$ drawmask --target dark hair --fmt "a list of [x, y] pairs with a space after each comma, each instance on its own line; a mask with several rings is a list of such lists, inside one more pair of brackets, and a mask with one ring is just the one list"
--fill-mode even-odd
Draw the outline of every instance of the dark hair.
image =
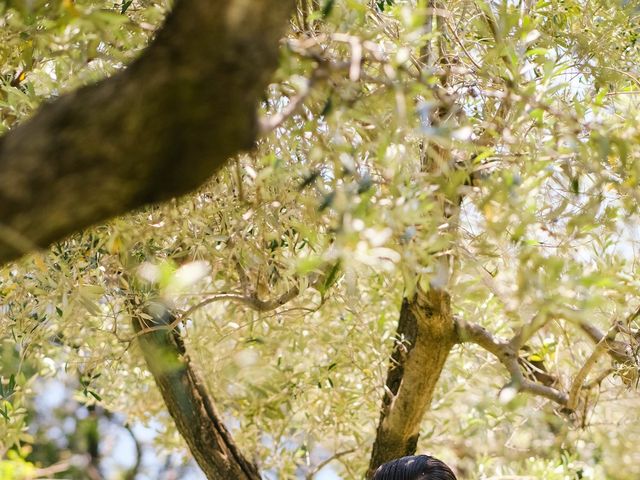
[[372, 480], [457, 480], [451, 469], [441, 461], [433, 457], [426, 455], [416, 455], [403, 457], [386, 463], [380, 466], [376, 471]]

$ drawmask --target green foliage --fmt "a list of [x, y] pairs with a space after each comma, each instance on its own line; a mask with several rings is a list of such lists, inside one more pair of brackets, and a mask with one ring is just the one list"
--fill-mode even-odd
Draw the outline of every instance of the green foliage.
[[170, 1], [140, 1], [117, 4], [113, 2], [99, 1], [54, 0], [49, 2], [24, 0], [4, 1], [0, 3], [0, 77], [0, 133], [20, 119], [30, 114], [41, 101], [82, 85], [99, 79], [122, 68], [138, 54], [165, 15]]
[[[168, 449], [181, 446], [139, 353], [129, 320], [132, 312], [158, 293], [175, 311], [188, 312], [181, 327], [187, 347], [242, 447], [266, 470], [288, 479], [311, 472], [327, 455], [340, 455], [332, 464], [345, 479], [361, 477], [374, 434], [402, 295], [434, 284], [450, 291], [455, 315], [507, 338], [523, 326], [537, 326], [529, 344], [531, 361], [542, 361], [566, 389], [594, 348], [577, 326], [585, 319], [606, 333], [615, 322], [627, 321], [625, 339], [631, 342], [640, 325], [630, 314], [638, 305], [638, 183], [640, 176], [638, 13], [631, 7], [606, 1], [510, 1], [454, 0], [448, 2], [339, 0], [322, 2], [308, 18], [313, 35], [294, 32], [282, 52], [281, 67], [261, 110], [271, 116], [299, 97], [303, 104], [249, 155], [238, 158], [196, 194], [102, 225], [6, 268], [0, 274], [3, 348], [15, 361], [2, 370], [0, 441], [3, 450], [25, 441], [24, 405], [35, 377], [63, 370], [79, 375], [83, 402], [100, 402], [141, 422], [161, 421], [167, 432], [157, 441]], [[508, 380], [503, 369], [488, 352], [473, 346], [455, 347], [424, 425], [419, 447], [457, 465], [465, 478], [576, 478], [630, 480], [640, 476], [638, 395], [623, 366], [604, 357], [591, 373], [590, 382], [610, 368], [613, 374], [584, 392], [579, 413], [568, 416], [546, 401], [521, 394], [510, 399], [498, 394]], [[167, 2], [134, 0], [118, 4], [103, 2], [4, 2], [0, 34], [0, 121], [4, 130], [29, 115], [40, 101], [117, 71], [143, 48], [168, 8]], [[256, 311], [236, 297], [269, 301], [295, 289], [300, 292], [278, 309]], [[23, 372], [25, 356], [36, 370]], [[0, 468], [18, 468], [10, 458]]]
[[6, 460], [0, 460], [0, 480], [25, 480], [33, 478], [36, 471], [35, 466], [31, 463], [18, 456], [14, 451], [10, 451]]

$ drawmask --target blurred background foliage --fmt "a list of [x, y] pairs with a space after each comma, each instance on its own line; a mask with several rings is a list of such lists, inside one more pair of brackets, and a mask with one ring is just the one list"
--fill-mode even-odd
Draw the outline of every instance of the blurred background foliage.
[[[637, 273], [640, 160], [639, 12], [634, 2], [587, 0], [466, 0], [428, 1], [300, 0], [292, 31], [282, 48], [281, 66], [261, 108], [264, 117], [283, 116], [252, 153], [237, 158], [195, 194], [96, 227], [0, 270], [2, 381], [0, 421], [0, 478], [130, 478], [132, 464], [118, 465], [118, 448], [107, 445], [146, 427], [156, 432], [149, 440], [159, 452], [185, 452], [138, 351], [129, 319], [132, 307], [158, 294], [180, 314], [186, 345], [240, 445], [260, 465], [267, 478], [360, 478], [367, 465], [402, 296], [419, 286], [438, 285], [450, 291], [455, 314], [505, 338], [537, 317], [545, 320], [529, 342], [530, 360], [541, 363], [566, 388], [594, 349], [577, 325], [585, 319], [605, 332], [621, 321], [628, 345], [637, 344], [640, 325], [634, 313], [640, 304]], [[546, 400], [525, 395], [501, 395], [508, 379], [502, 366], [483, 349], [467, 345], [454, 347], [424, 423], [418, 451], [432, 453], [458, 468], [461, 478], [636, 479], [640, 477], [637, 376], [604, 356], [593, 370], [578, 412], [569, 415]], [[0, 131], [26, 119], [41, 102], [119, 71], [142, 51], [170, 8], [169, 1], [7, 0], [0, 2]], [[440, 160], [427, 170], [420, 162], [427, 151]], [[451, 272], [442, 272], [442, 256], [454, 258]]]

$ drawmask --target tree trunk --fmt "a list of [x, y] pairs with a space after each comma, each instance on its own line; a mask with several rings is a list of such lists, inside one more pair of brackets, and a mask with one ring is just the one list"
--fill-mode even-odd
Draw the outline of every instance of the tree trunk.
[[419, 293], [411, 300], [405, 298], [402, 304], [397, 332], [397, 342], [392, 354], [386, 384], [386, 391], [376, 437], [372, 452], [367, 478], [371, 478], [378, 466], [390, 460], [415, 453], [422, 419], [431, 402], [435, 386], [440, 376], [447, 357], [456, 340], [454, 324], [450, 309], [450, 299], [448, 294], [442, 290], [431, 289], [427, 294]]
[[293, 10], [294, 0], [178, 0], [165, 25], [143, 55], [127, 69], [106, 80], [63, 96], [44, 106], [30, 119], [0, 139], [0, 265], [91, 225], [150, 203], [165, 200], [192, 190], [209, 178], [229, 157], [253, 146], [257, 135], [256, 108], [277, 63], [278, 42]]
[[153, 303], [144, 311], [151, 320], [145, 320], [140, 316], [132, 318], [134, 329], [138, 332], [151, 328], [155, 330], [139, 335], [139, 344], [148, 368], [152, 374], [169, 412], [195, 459], [209, 480], [257, 480], [261, 478], [256, 466], [242, 455], [216, 410], [213, 402], [199, 376], [191, 364], [183, 343], [177, 331], [165, 327], [172, 324], [175, 318], [162, 304]]

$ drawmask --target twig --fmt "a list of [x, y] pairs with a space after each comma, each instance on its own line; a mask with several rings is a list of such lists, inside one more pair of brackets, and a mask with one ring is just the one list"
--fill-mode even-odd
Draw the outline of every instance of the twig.
[[450, 24], [447, 18], [443, 16], [445, 24], [448, 26], [454, 38], [465, 54], [477, 70], [481, 70], [482, 68], [480, 64], [475, 60], [459, 37], [454, 26]]
[[125, 423], [124, 427], [130, 435], [134, 443], [136, 456], [134, 465], [126, 472], [124, 476], [125, 480], [134, 480], [138, 473], [142, 460], [142, 449], [139, 441], [135, 435], [130, 425], [126, 424]]
[[240, 283], [242, 289], [245, 294], [249, 291], [249, 281], [246, 272], [244, 268], [241, 264], [238, 258], [234, 256], [235, 258], [235, 267], [238, 274], [239, 279]]
[[208, 298], [191, 307], [185, 311], [169, 324], [165, 325], [160, 325], [146, 326], [135, 335], [137, 336], [143, 335], [158, 330], [172, 330], [182, 323], [191, 315], [196, 311], [206, 306], [216, 302], [225, 301], [230, 301], [242, 304], [251, 309], [260, 312], [264, 312], [274, 310], [296, 297], [299, 293], [299, 287], [295, 286], [278, 297], [270, 300], [260, 300], [255, 293], [244, 295], [237, 293], [221, 293], [215, 294]]
[[588, 390], [593, 388], [601, 384], [604, 380], [606, 378], [616, 371], [615, 370], [614, 368], [609, 367], [604, 370], [595, 378], [585, 385], [584, 386], [583, 388]]
[[538, 312], [531, 320], [530, 322], [522, 326], [519, 330], [513, 337], [509, 343], [513, 347], [514, 351], [518, 351], [536, 332], [545, 326], [548, 322], [555, 317], [551, 314]]
[[[324, 50], [311, 49], [306, 41], [290, 41], [289, 46], [292, 52], [300, 57], [312, 60], [318, 63], [322, 70], [323, 75], [334, 72], [346, 72], [351, 73], [353, 66], [353, 55], [351, 61], [338, 61], [324, 55]], [[392, 86], [391, 80], [395, 78], [395, 71], [391, 66], [388, 59], [380, 52], [374, 54], [375, 50], [371, 50], [373, 42], [364, 41], [361, 45], [363, 49], [370, 53], [373, 60], [381, 64], [389, 79], [372, 76], [361, 69], [358, 73], [358, 79], [366, 83], [370, 83], [388, 86]], [[386, 68], [390, 66], [391, 76]]]
[[297, 94], [289, 99], [289, 103], [279, 112], [274, 114], [267, 118], [261, 118], [259, 121], [259, 130], [262, 135], [272, 132], [282, 125], [285, 121], [297, 112], [301, 108], [311, 91], [311, 87], [320, 76], [319, 69], [315, 69], [313, 74], [306, 80]]
[[352, 448], [336, 453], [318, 464], [315, 468], [306, 475], [306, 480], [312, 480], [315, 475], [327, 465], [333, 461], [338, 459], [355, 451], [356, 451], [356, 448]]
[[299, 287], [296, 285], [288, 290], [288, 291], [273, 299], [267, 300], [260, 300], [254, 292], [246, 296], [232, 293], [223, 293], [214, 295], [191, 307], [182, 314], [176, 322], [180, 323], [197, 310], [212, 303], [220, 301], [234, 301], [242, 304], [258, 312], [264, 312], [276, 309], [296, 297], [299, 293]]
[[293, 52], [312, 58], [318, 62], [317, 66], [296, 95], [290, 98], [289, 103], [279, 112], [267, 118], [259, 119], [259, 130], [261, 134], [270, 133], [279, 127], [289, 118], [299, 110], [311, 92], [311, 88], [316, 81], [327, 77], [329, 71], [340, 65], [325, 58], [317, 52], [309, 52], [310, 48], [322, 45], [323, 41], [332, 40], [338, 42], [349, 43], [351, 50], [351, 61], [347, 62], [349, 75], [349, 79], [354, 82], [361, 80], [370, 80], [370, 77], [364, 77], [361, 70], [363, 59], [363, 50], [367, 50], [376, 61], [385, 63], [389, 60], [376, 43], [369, 41], [363, 41], [359, 37], [340, 33], [335, 33], [330, 36], [321, 35], [317, 37], [300, 40], [291, 40], [287, 43]]
[[[138, 336], [158, 330], [172, 330], [182, 323], [191, 315], [196, 311], [210, 304], [222, 301], [229, 301], [239, 303], [257, 312], [266, 312], [275, 310], [284, 305], [300, 294], [300, 289], [297, 284], [277, 297], [267, 300], [261, 300], [255, 291], [243, 294], [234, 292], [216, 293], [184, 311], [169, 324], [146, 326], [135, 335]], [[324, 275], [318, 275], [312, 274], [309, 286], [315, 288], [324, 279]]]
[[37, 469], [33, 472], [33, 476], [36, 478], [46, 477], [50, 477], [58, 473], [66, 472], [71, 466], [68, 461], [64, 461], [49, 466]]

